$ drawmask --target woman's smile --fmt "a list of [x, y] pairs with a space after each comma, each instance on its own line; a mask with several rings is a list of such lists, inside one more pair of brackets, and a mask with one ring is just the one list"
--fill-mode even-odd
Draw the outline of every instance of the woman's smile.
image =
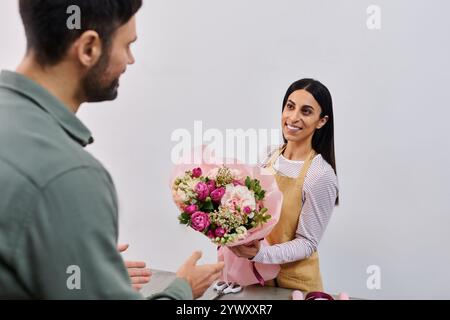
[[285, 128], [286, 128], [288, 133], [293, 134], [300, 132], [303, 129], [300, 127], [295, 125], [291, 125], [287, 123], [286, 122]]

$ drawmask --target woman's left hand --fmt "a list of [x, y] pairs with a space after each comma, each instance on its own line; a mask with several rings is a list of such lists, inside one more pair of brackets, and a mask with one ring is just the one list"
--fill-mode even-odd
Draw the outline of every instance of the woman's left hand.
[[228, 247], [235, 255], [242, 258], [246, 258], [251, 259], [255, 257], [258, 253], [261, 247], [260, 240], [256, 240], [254, 241], [243, 245], [231, 247]]

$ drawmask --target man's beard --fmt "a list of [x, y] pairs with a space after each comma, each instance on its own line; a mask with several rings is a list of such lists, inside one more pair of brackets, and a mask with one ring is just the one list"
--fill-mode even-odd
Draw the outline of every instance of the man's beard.
[[119, 78], [107, 81], [107, 83], [103, 81], [105, 74], [109, 64], [110, 56], [109, 52], [105, 52], [100, 58], [96, 65], [87, 73], [85, 77], [82, 81], [82, 85], [84, 92], [85, 97], [87, 102], [98, 102], [115, 100], [118, 95], [118, 90]]

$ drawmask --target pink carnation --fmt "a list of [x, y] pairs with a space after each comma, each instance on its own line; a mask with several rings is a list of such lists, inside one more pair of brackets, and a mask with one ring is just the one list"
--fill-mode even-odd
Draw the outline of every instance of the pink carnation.
[[219, 228], [216, 228], [215, 232], [215, 236], [218, 237], [223, 237], [225, 235], [226, 231], [226, 230], [221, 227], [217, 227]]
[[199, 178], [202, 174], [202, 169], [200, 168], [196, 168], [192, 170], [192, 177], [195, 178]]
[[209, 180], [207, 183], [208, 188], [210, 193], [212, 193], [215, 189], [216, 191], [216, 182], [213, 180]]
[[207, 184], [203, 182], [200, 182], [196, 185], [195, 190], [196, 192], [199, 200], [202, 201], [204, 201], [209, 195], [209, 190]]
[[220, 202], [225, 193], [225, 188], [221, 187], [215, 190], [211, 193], [211, 199], [215, 202]]
[[193, 204], [194, 205], [190, 205], [185, 208], [184, 211], [186, 214], [191, 215], [198, 211], [198, 206]]
[[196, 211], [191, 217], [191, 227], [195, 230], [201, 232], [208, 228], [210, 224], [209, 216], [205, 213], [200, 211]]

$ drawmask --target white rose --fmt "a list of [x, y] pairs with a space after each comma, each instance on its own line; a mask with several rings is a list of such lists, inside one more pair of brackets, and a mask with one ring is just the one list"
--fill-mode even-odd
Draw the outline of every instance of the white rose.
[[238, 186], [231, 185], [227, 185], [225, 193], [221, 201], [222, 206], [224, 206], [233, 210], [238, 207], [242, 209], [249, 206], [252, 211], [256, 209], [256, 203], [253, 191], [248, 190], [248, 188], [244, 186], [236, 185]]

